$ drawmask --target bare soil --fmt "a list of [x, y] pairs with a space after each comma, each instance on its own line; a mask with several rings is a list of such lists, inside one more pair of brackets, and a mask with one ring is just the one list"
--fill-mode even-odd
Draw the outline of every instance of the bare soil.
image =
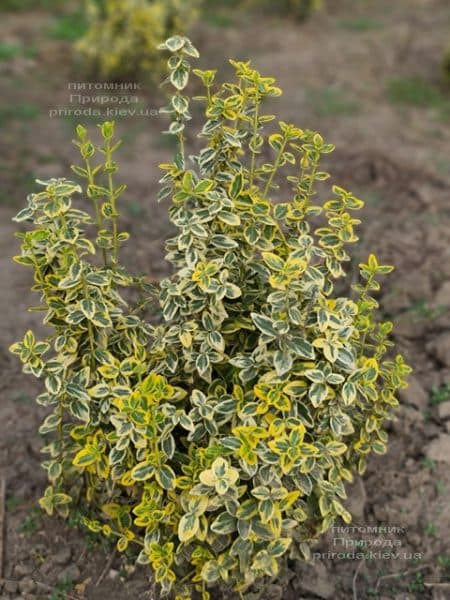
[[[198, 25], [192, 35], [206, 65], [226, 68], [225, 56], [252, 60], [265, 73], [276, 76], [285, 93], [273, 108], [282, 119], [319, 131], [338, 147], [327, 163], [335, 182], [367, 199], [355, 265], [373, 251], [382, 261], [396, 265], [380, 297], [381, 308], [395, 323], [395, 341], [414, 369], [409, 389], [403, 392], [397, 418], [390, 426], [390, 453], [371, 459], [367, 474], [349, 489], [349, 505], [354, 517], [355, 531], [332, 532], [319, 541], [310, 564], [288, 564], [279, 579], [266, 587], [264, 598], [352, 600], [450, 599], [450, 394], [432, 392], [450, 382], [450, 91], [440, 84], [440, 61], [449, 37], [450, 7], [448, 0], [338, 0], [325, 12], [300, 25], [288, 19], [236, 14], [215, 22]], [[45, 473], [39, 468], [41, 442], [36, 431], [44, 413], [33, 401], [39, 387], [20, 373], [20, 366], [7, 349], [28, 327], [40, 328], [35, 313], [28, 313], [30, 274], [10, 261], [17, 249], [11, 217], [19, 210], [36, 177], [70, 176], [69, 166], [77, 157], [70, 144], [74, 123], [87, 120], [64, 114], [64, 109], [81, 108], [70, 100], [69, 82], [84, 80], [71, 59], [70, 45], [47, 35], [54, 17], [42, 9], [29, 13], [1, 13], [0, 40], [35, 50], [0, 63], [2, 89], [0, 157], [0, 276], [2, 281], [0, 351], [0, 477], [6, 480], [5, 566], [0, 598], [98, 600], [158, 597], [145, 570], [126, 567], [121, 558], [61, 520], [45, 518], [35, 505], [45, 486]], [[164, 241], [170, 233], [166, 205], [156, 204], [158, 165], [172, 155], [170, 147], [160, 132], [165, 125], [159, 117], [117, 118], [125, 139], [120, 161], [128, 192], [122, 213], [134, 240], [124, 257], [134, 270], [158, 278], [165, 274]], [[396, 103], [387, 91], [392, 79], [418, 78], [438, 94], [439, 101], [414, 105]], [[161, 96], [150, 86], [139, 93], [142, 105], [151, 109], [161, 105]], [[364, 559], [342, 553], [362, 550], [374, 552]], [[50, 118], [49, 109], [63, 109], [62, 115]]]

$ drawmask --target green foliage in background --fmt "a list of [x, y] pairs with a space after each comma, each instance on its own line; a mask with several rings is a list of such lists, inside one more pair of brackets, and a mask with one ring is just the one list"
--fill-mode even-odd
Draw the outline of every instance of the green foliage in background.
[[220, 0], [203, 0], [202, 6], [204, 11], [208, 14], [212, 15], [217, 11], [224, 8], [228, 9], [230, 8], [272, 13], [281, 16], [286, 16], [293, 17], [300, 21], [304, 20], [323, 6], [323, 0], [279, 0], [277, 3], [272, 0], [230, 0], [225, 3]]
[[323, 0], [278, 0], [277, 2], [273, 2], [273, 0], [248, 0], [251, 7], [258, 8], [263, 8], [279, 15], [289, 16], [301, 21], [306, 19], [323, 5]]
[[444, 79], [447, 84], [450, 85], [450, 47], [445, 54], [442, 66], [443, 67]]
[[[33, 226], [21, 235], [22, 251], [15, 261], [32, 268], [45, 322], [54, 332], [42, 342], [30, 331], [10, 349], [24, 362], [24, 370], [44, 380], [46, 390], [36, 399], [50, 411], [39, 431], [48, 438], [45, 466], [50, 482], [40, 503], [49, 514], [69, 515], [74, 507], [84, 509], [87, 528], [115, 540], [118, 549], [151, 566], [164, 595], [174, 590], [180, 600], [198, 591], [207, 600], [214, 585], [231, 586], [242, 596], [257, 579], [276, 577], [284, 560], [308, 557], [311, 542], [340, 519], [350, 523], [351, 516], [344, 506], [346, 482], [365, 470], [369, 453], [385, 454], [388, 437], [382, 426], [398, 403], [395, 393], [410, 370], [400, 355], [387, 358], [392, 323], [377, 321], [378, 278], [392, 270], [370, 254], [348, 296], [337, 296], [334, 283], [346, 277], [347, 247], [357, 242], [355, 214], [364, 204], [351, 193], [335, 185], [324, 203], [317, 200], [317, 190], [330, 175], [320, 168], [321, 157], [334, 149], [320, 134], [280, 121], [263, 111], [264, 101], [282, 94], [272, 78], [261, 75], [246, 62], [230, 61], [236, 75], [232, 81], [216, 85], [214, 71], [193, 71], [203, 84], [204, 122], [199, 135], [203, 148], [187, 162], [185, 128], [190, 119], [190, 98], [186, 91], [191, 72], [190, 59], [199, 55], [187, 38], [174, 36], [161, 47], [170, 52], [169, 67], [173, 92], [163, 112], [171, 117], [168, 132], [180, 142], [174, 161], [164, 165], [160, 200], [170, 199], [169, 215], [178, 232], [165, 246], [173, 274], [153, 287], [128, 274], [119, 261], [119, 251], [127, 236], [119, 227], [117, 201], [125, 189], [116, 183], [114, 123], [101, 125], [102, 145], [96, 148], [83, 127], [76, 129], [84, 165], [73, 167], [83, 186], [63, 179], [47, 181], [15, 219]], [[159, 303], [160, 324], [145, 323], [140, 308], [155, 300]], [[93, 216], [76, 207], [75, 198], [82, 193], [93, 201]], [[141, 291], [137, 305], [126, 300], [130, 286]]]
[[[36, 8], [36, 4], [35, 0], [2, 0], [0, 6], [0, 11], [23, 11], [32, 9]], [[64, 0], [40, 0], [39, 4], [39, 8], [49, 9], [60, 8], [64, 6]]]
[[163, 63], [156, 47], [169, 36], [186, 31], [195, 20], [197, 15], [198, 0], [86, 0], [87, 19], [89, 23], [89, 28], [85, 35], [77, 42], [76, 48], [87, 70], [93, 74], [108, 80], [119, 80], [151, 73], [154, 78], [158, 79]]

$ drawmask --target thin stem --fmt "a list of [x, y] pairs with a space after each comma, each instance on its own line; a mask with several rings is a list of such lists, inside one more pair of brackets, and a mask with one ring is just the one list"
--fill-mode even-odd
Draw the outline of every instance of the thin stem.
[[316, 303], [316, 301], [318, 294], [319, 293], [317, 288], [315, 288], [312, 295], [307, 304], [305, 308], [305, 311], [302, 325], [302, 329], [303, 335], [306, 335], [306, 331], [308, 320], [309, 315], [312, 308]]
[[207, 107], [208, 109], [211, 105], [212, 96], [211, 95], [211, 90], [212, 84], [208, 84], [207, 86], [206, 84], [207, 102]]
[[[240, 115], [246, 110], [245, 109], [248, 99], [247, 88], [247, 84], [245, 80], [244, 82], [240, 79], [239, 86], [239, 87], [243, 96], [242, 107]], [[239, 130], [241, 125], [242, 117], [240, 116], [239, 117], [236, 122], [236, 130]]]
[[318, 165], [318, 161], [316, 161], [313, 165], [311, 171], [309, 175], [310, 179], [309, 181], [308, 190], [306, 194], [306, 207], [309, 207], [310, 201], [313, 191], [313, 187], [315, 179], [315, 177]]
[[187, 581], [192, 579], [192, 577], [196, 574], [196, 570], [194, 569], [186, 575], [186, 576], [181, 579], [179, 583], [182, 584]]
[[263, 196], [266, 197], [272, 183], [274, 177], [279, 169], [281, 160], [287, 143], [287, 137], [285, 137], [279, 150], [277, 154], [275, 162], [269, 178], [266, 183], [266, 185], [264, 189]]
[[[99, 232], [103, 227], [103, 220], [100, 209], [98, 200], [95, 198], [93, 198], [93, 202], [95, 210], [97, 227]], [[86, 169], [87, 175], [88, 185], [94, 185], [94, 178], [92, 172], [91, 164], [90, 163], [89, 158], [85, 158]], [[106, 249], [102, 247], [102, 255], [104, 266], [107, 266], [107, 258]]]
[[[320, 161], [320, 156], [311, 165], [309, 175], [306, 171], [309, 166], [305, 167], [301, 166], [301, 168], [298, 186], [297, 191], [298, 194], [303, 197], [305, 203], [304, 208], [304, 213], [303, 218], [307, 217], [306, 216], [306, 211], [310, 204], [310, 200], [313, 192], [313, 187], [318, 166]], [[308, 188], [305, 194], [301, 192], [301, 185], [307, 177], [309, 177]]]
[[46, 294], [45, 293], [45, 283], [44, 276], [38, 263], [38, 260], [32, 244], [30, 244], [29, 249], [33, 258], [33, 264], [35, 276], [41, 286], [42, 292], [43, 290], [46, 297], [48, 295]]
[[182, 131], [178, 134], [179, 148], [179, 152], [182, 158], [182, 162], [184, 166], [185, 164], [185, 149], [184, 140], [185, 142], [183, 131]]
[[[94, 332], [91, 321], [88, 318], [87, 322], [88, 332], [88, 336], [91, 354], [91, 367], [94, 368], [95, 364], [95, 355], [94, 357], [95, 349], [95, 343]], [[83, 287], [84, 295], [87, 301], [89, 298], [87, 288], [85, 281], [83, 279]]]
[[92, 324], [88, 319], [88, 332], [90, 347], [91, 352], [92, 356], [92, 363], [94, 359], [93, 357], [95, 350], [94, 332], [93, 331]]
[[[182, 159], [182, 163], [184, 168], [185, 166], [185, 146], [184, 129], [177, 134], [177, 135], [179, 146], [179, 152]], [[178, 117], [181, 121], [183, 123], [187, 122], [186, 121], [184, 114], [178, 113]], [[175, 96], [177, 97], [181, 97], [182, 95], [181, 91], [177, 89]]]
[[[118, 259], [118, 220], [116, 206], [116, 199], [114, 189], [112, 173], [108, 171], [108, 183], [109, 199], [112, 209], [112, 217], [113, 249], [112, 262], [113, 270], [116, 270]], [[108, 169], [111, 165], [112, 159], [111, 144], [111, 140], [107, 138], [106, 145], [106, 161], [105, 165]]]
[[[142, 547], [144, 547], [144, 543], [137, 538], [134, 538], [128, 541], [131, 543], [134, 543]], [[120, 532], [113, 530], [112, 529], [110, 535], [121, 538], [124, 535]]]
[[[363, 301], [365, 296], [369, 290], [374, 277], [374, 275], [370, 275], [363, 290], [362, 290], [358, 303], [359, 305], [359, 302]], [[368, 330], [366, 329], [361, 340], [360, 347], [360, 352], [359, 357], [363, 356], [366, 344], [367, 337], [368, 333]]]
[[[255, 110], [253, 124], [253, 131], [252, 140], [255, 140], [257, 135], [258, 130], [259, 114], [259, 99], [256, 95], [255, 104]], [[253, 184], [255, 168], [256, 156], [256, 152], [253, 150], [251, 150], [252, 154], [251, 161], [249, 181], [249, 187], [251, 188]]]
[[154, 298], [148, 297], [150, 298], [143, 298], [130, 312], [130, 314], [135, 314], [146, 307], [150, 303], [155, 301], [155, 298]]
[[58, 432], [59, 452], [59, 456], [60, 462], [62, 462], [63, 456], [63, 421], [64, 407], [63, 407], [61, 395], [59, 395], [58, 400], [58, 409], [59, 417]]

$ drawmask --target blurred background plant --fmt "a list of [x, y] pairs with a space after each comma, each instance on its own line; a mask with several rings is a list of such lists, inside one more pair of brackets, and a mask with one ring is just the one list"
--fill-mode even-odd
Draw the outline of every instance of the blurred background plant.
[[80, 38], [75, 45], [75, 49], [81, 59], [81, 66], [90, 74], [106, 80], [122, 80], [126, 78], [151, 74], [152, 79], [158, 81], [164, 64], [156, 49], [166, 38], [176, 33], [186, 33], [196, 21], [204, 15], [213, 19], [221, 16], [221, 8], [255, 12], [260, 11], [293, 17], [298, 20], [304, 20], [322, 5], [322, 0], [281, 0], [275, 4], [269, 0], [245, 0], [241, 2], [230, 0], [225, 8], [224, 2], [203, 0], [85, 0], [84, 31], [83, 24], [73, 22], [73, 14], [71, 31], [73, 39]]
[[163, 63], [156, 47], [174, 33], [187, 30], [197, 17], [198, 0], [86, 0], [86, 19], [89, 24], [87, 31], [75, 45], [87, 71], [106, 80], [120, 80], [141, 75], [145, 73], [151, 73], [153, 78], [158, 79]]

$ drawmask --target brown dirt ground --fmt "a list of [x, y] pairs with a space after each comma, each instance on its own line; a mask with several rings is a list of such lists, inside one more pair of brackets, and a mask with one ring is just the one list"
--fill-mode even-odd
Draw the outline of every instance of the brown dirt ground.
[[[367, 200], [355, 263], [370, 251], [397, 267], [381, 297], [382, 311], [396, 322], [395, 340], [415, 371], [409, 390], [401, 394], [402, 405], [396, 421], [390, 425], [390, 449], [388, 455], [372, 459], [367, 473], [349, 492], [349, 503], [360, 531], [325, 536], [314, 550], [324, 554], [309, 564], [289, 565], [278, 581], [267, 587], [263, 598], [361, 600], [450, 599], [450, 474], [449, 470], [450, 394], [439, 404], [431, 402], [432, 389], [450, 382], [450, 129], [441, 105], [415, 107], [391, 103], [385, 88], [390, 78], [420, 77], [438, 88], [440, 59], [449, 36], [450, 6], [447, 0], [341, 0], [303, 25], [275, 17], [246, 16], [198, 26], [191, 35], [203, 54], [202, 64], [225, 66], [224, 57], [251, 58], [266, 74], [276, 74], [284, 92], [275, 109], [282, 119], [320, 130], [338, 148], [327, 163], [335, 182], [358, 193]], [[46, 482], [40, 467], [40, 441], [36, 433], [43, 412], [32, 401], [38, 387], [22, 375], [18, 363], [8, 353], [8, 346], [30, 327], [40, 328], [34, 314], [25, 312], [30, 303], [28, 274], [9, 259], [16, 249], [11, 218], [23, 203], [35, 177], [67, 176], [76, 155], [69, 142], [76, 118], [48, 118], [52, 107], [71, 107], [67, 82], [83, 80], [71, 62], [69, 44], [48, 38], [50, 15], [38, 9], [32, 13], [2, 14], [0, 40], [39, 48], [31, 57], [18, 56], [0, 64], [3, 99], [0, 108], [3, 133], [0, 143], [0, 275], [1, 279], [0, 400], [0, 475], [7, 482], [5, 556], [5, 581], [0, 598], [117, 600], [156, 598], [145, 570], [126, 569], [117, 556], [109, 563], [110, 551], [94, 543], [66, 523], [44, 517], [34, 508]], [[165, 207], [155, 204], [159, 163], [170, 157], [170, 148], [160, 133], [163, 125], [159, 118], [122, 119], [119, 126], [126, 140], [121, 155], [122, 174], [129, 188], [124, 217], [135, 241], [125, 257], [134, 270], [159, 277], [166, 272], [162, 245], [170, 230]], [[398, 556], [360, 561], [338, 555], [365, 542], [368, 549], [397, 552]], [[8, 106], [30, 105], [36, 108], [34, 119], [3, 111]], [[142, 93], [142, 102], [149, 107], [159, 106], [160, 98], [150, 88]], [[390, 533], [368, 533], [364, 527], [391, 527]], [[450, 103], [450, 91], [440, 88], [440, 95]], [[64, 577], [73, 579], [73, 586], [63, 585]], [[105, 578], [95, 585], [106, 564]]]

